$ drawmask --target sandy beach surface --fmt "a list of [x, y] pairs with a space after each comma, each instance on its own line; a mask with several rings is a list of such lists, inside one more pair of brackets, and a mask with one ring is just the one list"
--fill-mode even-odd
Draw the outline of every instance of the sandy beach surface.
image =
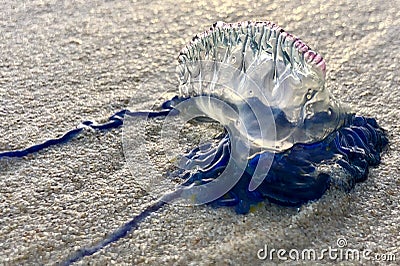
[[[237, 1], [233, 3], [218, 1], [91, 1], [53, 1], [49, 0], [19, 1], [2, 0], [0, 6], [0, 151], [20, 149], [60, 135], [85, 120], [92, 119], [100, 122], [127, 105], [140, 89], [148, 102], [155, 101], [167, 89], [176, 88], [177, 81], [161, 77], [175, 67], [180, 49], [196, 34], [208, 29], [216, 21], [234, 22], [252, 20], [271, 20], [298, 37], [324, 56], [327, 63], [326, 84], [336, 97], [350, 106], [357, 114], [373, 117], [387, 130], [391, 144], [378, 168], [371, 169], [368, 180], [359, 184], [349, 194], [332, 188], [319, 200], [297, 209], [283, 207], [267, 202], [249, 215], [239, 215], [229, 208], [215, 209], [207, 206], [185, 207], [169, 205], [147, 218], [138, 229], [91, 256], [86, 257], [76, 265], [188, 265], [265, 265], [273, 262], [268, 258], [261, 260], [256, 256], [261, 248], [292, 250], [337, 248], [338, 239], [347, 241], [346, 249], [371, 250], [372, 261], [362, 262], [368, 264], [379, 263], [397, 265], [390, 253], [400, 262], [400, 128], [398, 122], [400, 118], [400, 1], [394, 1], [284, 1]], [[0, 265], [54, 265], [64, 260], [75, 250], [95, 243], [142, 211], [153, 199], [133, 176], [125, 160], [122, 144], [122, 128], [105, 132], [87, 132], [65, 145], [58, 145], [22, 159], [0, 159]], [[327, 256], [322, 261], [292, 260], [291, 264], [334, 263]], [[344, 265], [361, 263], [353, 260], [341, 260]], [[274, 255], [273, 263], [284, 263]], [[393, 261], [382, 262], [385, 258]]]

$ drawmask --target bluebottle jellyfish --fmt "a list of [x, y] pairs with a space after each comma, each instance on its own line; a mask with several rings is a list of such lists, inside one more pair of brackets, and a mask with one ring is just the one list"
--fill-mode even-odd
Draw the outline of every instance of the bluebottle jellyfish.
[[381, 153], [388, 144], [386, 133], [377, 123], [375, 119], [357, 115], [333, 97], [325, 84], [326, 65], [324, 59], [298, 38], [285, 32], [278, 26], [270, 22], [246, 22], [230, 24], [218, 22], [207, 31], [195, 37], [181, 52], [178, 58], [177, 70], [179, 81], [178, 95], [164, 102], [156, 112], [122, 110], [110, 117], [108, 122], [102, 124], [86, 121], [61, 137], [21, 150], [0, 153], [0, 157], [20, 157], [69, 140], [87, 128], [102, 130], [120, 127], [131, 117], [165, 117], [166, 132], [175, 117], [181, 117], [185, 121], [201, 117], [203, 122], [217, 121], [226, 129], [215, 145], [194, 148], [180, 157], [178, 163], [179, 169], [172, 173], [182, 180], [175, 190], [167, 193], [137, 216], [100, 242], [90, 247], [80, 249], [62, 263], [67, 265], [93, 254], [105, 246], [125, 236], [140, 224], [143, 219], [169, 202], [182, 200], [194, 204], [208, 204], [212, 206], [232, 206], [238, 214], [247, 214], [252, 206], [266, 200], [285, 206], [298, 206], [321, 197], [331, 185], [350, 191], [356, 183], [366, 180], [370, 166], [377, 166], [381, 160]]
[[[246, 22], [231, 24], [218, 22], [207, 31], [193, 38], [192, 42], [180, 52], [178, 69], [180, 95], [175, 100], [174, 107], [189, 118], [204, 116], [220, 122], [226, 129], [226, 133], [217, 146], [204, 149], [195, 148], [181, 158], [181, 176], [186, 179], [185, 184], [198, 186], [217, 183], [197, 190], [190, 189], [193, 202], [210, 204], [214, 206], [234, 206], [237, 213], [247, 213], [251, 206], [266, 199], [282, 205], [295, 206], [320, 198], [332, 184], [349, 191], [355, 184], [367, 178], [369, 166], [377, 166], [380, 162], [380, 154], [388, 142], [385, 132], [377, 124], [375, 119], [359, 116], [335, 99], [325, 85], [326, 65], [324, 59], [302, 41], [270, 22]], [[178, 106], [188, 98], [191, 102], [182, 108]], [[218, 191], [207, 191], [210, 186]]]

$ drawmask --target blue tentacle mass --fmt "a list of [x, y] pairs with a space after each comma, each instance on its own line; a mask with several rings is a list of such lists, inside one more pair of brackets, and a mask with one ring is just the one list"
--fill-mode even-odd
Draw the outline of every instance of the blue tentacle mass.
[[[377, 125], [375, 119], [353, 115], [349, 115], [346, 124], [337, 131], [332, 133], [322, 141], [310, 144], [296, 144], [292, 148], [281, 153], [276, 153], [270, 170], [266, 173], [263, 183], [255, 190], [250, 192], [248, 188], [255, 167], [260, 157], [265, 156], [267, 152], [257, 155], [249, 161], [245, 172], [238, 183], [224, 196], [210, 203], [213, 206], [234, 206], [237, 213], [245, 214], [249, 211], [250, 207], [266, 199], [281, 205], [292, 206], [298, 206], [311, 200], [315, 200], [321, 197], [331, 184], [335, 185], [347, 191], [354, 187], [355, 183], [363, 181], [367, 178], [369, 167], [378, 165], [381, 159], [380, 154], [388, 143], [387, 137], [384, 130]], [[189, 152], [186, 157], [192, 159], [192, 165], [201, 168], [198, 172], [183, 175], [184, 178], [188, 178], [187, 184], [195, 183], [200, 184], [207, 183], [218, 177], [219, 173], [223, 171], [229, 159], [229, 150], [230, 140], [227, 134], [220, 142], [216, 148], [210, 148], [206, 151], [201, 151], [197, 148]], [[317, 169], [323, 164], [336, 164], [343, 170], [333, 173]], [[211, 154], [215, 155], [213, 161], [207, 161]]]

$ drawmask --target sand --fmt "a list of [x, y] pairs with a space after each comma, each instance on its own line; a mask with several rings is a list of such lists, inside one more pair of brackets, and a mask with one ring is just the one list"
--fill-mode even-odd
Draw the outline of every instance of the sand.
[[[0, 150], [20, 149], [59, 135], [88, 119], [102, 121], [115, 112], [127, 106], [130, 100], [138, 91], [147, 96], [149, 102], [154, 101], [167, 89], [174, 88], [174, 81], [160, 78], [174, 68], [179, 50], [196, 34], [205, 30], [216, 21], [271, 20], [302, 39], [326, 59], [328, 67], [326, 84], [338, 99], [346, 103], [359, 114], [376, 118], [389, 134], [390, 146], [378, 168], [371, 169], [368, 181], [359, 184], [348, 194], [333, 188], [319, 200], [297, 209], [281, 207], [267, 202], [253, 213], [242, 216], [227, 208], [167, 206], [144, 221], [138, 229], [119, 241], [89, 257], [84, 258], [78, 265], [134, 264], [185, 265], [258, 265], [271, 263], [270, 259], [260, 260], [256, 253], [265, 247], [290, 250], [337, 248], [337, 238], [346, 238], [348, 248], [371, 251], [371, 257], [382, 254], [395, 254], [400, 261], [399, 191], [400, 179], [400, 129], [398, 122], [400, 115], [400, 72], [400, 20], [399, 1], [332, 1], [328, 4], [318, 1], [239, 1], [235, 3], [196, 1], [124, 1], [7, 1], [0, 2]], [[131, 219], [152, 202], [152, 198], [135, 179], [125, 161], [122, 146], [122, 129], [105, 132], [87, 132], [68, 144], [53, 147], [24, 159], [0, 160], [0, 265], [39, 264], [54, 265], [79, 248], [90, 245]], [[326, 257], [317, 263], [332, 263], [330, 259]], [[310, 263], [307, 259], [291, 263]], [[355, 264], [355, 261], [342, 261], [343, 264]], [[274, 262], [284, 262], [275, 256]], [[150, 80], [155, 87], [146, 86]]]

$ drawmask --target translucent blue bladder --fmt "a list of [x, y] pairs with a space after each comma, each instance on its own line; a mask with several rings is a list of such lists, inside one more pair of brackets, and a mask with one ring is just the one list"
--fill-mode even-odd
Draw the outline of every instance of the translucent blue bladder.
[[[380, 154], [388, 142], [385, 132], [379, 127], [374, 119], [357, 116], [335, 99], [325, 85], [325, 63], [322, 57], [312, 50], [302, 41], [270, 22], [249, 22], [230, 24], [218, 22], [206, 32], [195, 37], [189, 45], [180, 52], [178, 71], [179, 75], [181, 99], [202, 97], [202, 100], [192, 101], [196, 107], [184, 111], [189, 112], [200, 113], [217, 121], [229, 129], [226, 135], [216, 147], [210, 147], [207, 151], [195, 149], [183, 157], [196, 172], [187, 169], [178, 173], [187, 179], [186, 184], [195, 183], [199, 186], [212, 182], [227, 168], [227, 163], [231, 157], [240, 158], [246, 156], [247, 164], [236, 184], [221, 197], [208, 203], [214, 206], [234, 206], [237, 213], [247, 213], [251, 206], [265, 199], [283, 205], [298, 206], [306, 202], [320, 198], [329, 187], [334, 184], [347, 190], [351, 189], [355, 183], [367, 179], [368, 166], [377, 166], [380, 161]], [[231, 123], [232, 116], [223, 111], [221, 106], [205, 99], [219, 99], [236, 110], [241, 123]], [[245, 154], [232, 148], [232, 139], [242, 139], [250, 152]]]

